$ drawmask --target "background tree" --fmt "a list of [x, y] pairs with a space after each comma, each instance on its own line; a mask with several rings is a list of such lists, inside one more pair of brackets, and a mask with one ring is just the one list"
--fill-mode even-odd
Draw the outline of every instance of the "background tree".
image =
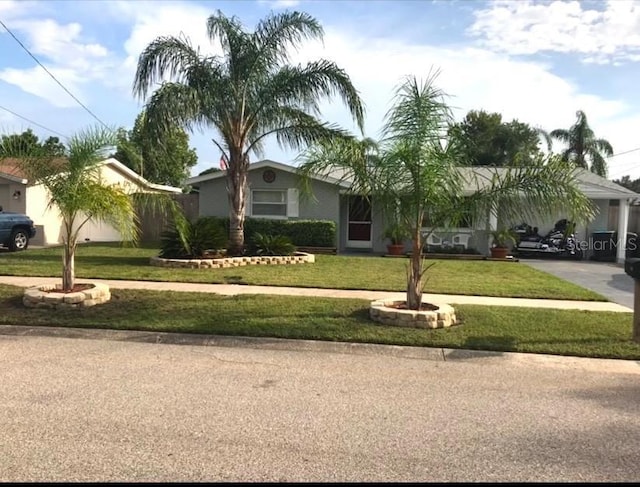
[[591, 128], [589, 127], [586, 115], [583, 111], [576, 111], [577, 122], [568, 129], [556, 129], [550, 132], [551, 137], [560, 141], [566, 145], [566, 147], [561, 154], [562, 159], [570, 162], [581, 168], [589, 169], [593, 172], [603, 177], [607, 177], [607, 164], [605, 158], [613, 155], [613, 149], [611, 145], [607, 140], [596, 138]]
[[449, 136], [455, 139], [456, 144], [459, 148], [460, 156], [469, 166], [494, 166], [499, 167], [511, 165], [517, 160], [524, 162], [530, 161], [540, 154], [540, 135], [539, 131], [525, 123], [514, 120], [507, 123], [503, 122], [501, 114], [472, 110], [465, 117], [461, 122], [453, 124], [449, 130]]
[[148, 130], [145, 113], [141, 112], [137, 117], [132, 131], [121, 129], [117, 132], [117, 151], [112, 156], [151, 182], [155, 183], [181, 187], [190, 174], [190, 170], [197, 162], [197, 155], [195, 149], [189, 148], [189, 137], [184, 129], [178, 126], [168, 127], [161, 140], [153, 140]]
[[36, 136], [30, 128], [20, 134], [3, 135], [0, 140], [0, 156], [8, 157], [7, 148], [18, 150], [21, 154], [30, 153], [32, 154], [38, 151], [44, 155], [53, 156], [65, 156], [65, 146], [60, 141], [58, 137], [49, 137], [41, 142], [37, 135]]
[[296, 49], [304, 39], [323, 39], [323, 30], [317, 20], [307, 14], [298, 12], [273, 13], [258, 22], [254, 32], [247, 32], [237, 17], [227, 17], [219, 11], [207, 19], [207, 32], [211, 41], [220, 43], [223, 54], [219, 56], [205, 56], [185, 38], [159, 37], [148, 46], [139, 57], [133, 90], [138, 97], [145, 99], [157, 82], [162, 84], [145, 103], [149, 124], [157, 135], [153, 140], [161, 140], [161, 134], [175, 124], [192, 130], [195, 126], [211, 128], [214, 132], [213, 142], [226, 159], [228, 166], [226, 175], [230, 212], [229, 254], [240, 255], [244, 250], [245, 205], [248, 187], [247, 179], [251, 153], [261, 154], [263, 143], [272, 135], [280, 145], [296, 149], [327, 138], [345, 135], [338, 127], [319, 120], [319, 101], [339, 96], [362, 130], [363, 109], [361, 100], [348, 75], [333, 62], [322, 60], [296, 66], [289, 64], [289, 49]]
[[637, 193], [640, 193], [640, 178], [633, 180], [632, 181], [630, 175], [626, 175], [621, 178], [613, 181], [613, 182], [618, 184], [628, 189]]
[[[397, 90], [393, 105], [386, 117], [381, 141], [342, 139], [327, 141], [310, 148], [301, 156], [302, 164], [299, 170], [304, 182], [308, 183], [310, 174], [341, 168], [346, 180], [353, 181], [351, 191], [374, 198], [374, 206], [383, 209], [385, 221], [400, 224], [412, 237], [412, 250], [407, 272], [407, 305], [409, 309], [419, 310], [422, 299], [423, 280], [426, 270], [422, 257], [424, 222], [428, 220], [432, 226], [455, 226], [467, 211], [487, 222], [490, 212], [495, 212], [506, 220], [552, 215], [559, 211], [567, 211], [572, 218], [588, 218], [595, 212], [592, 203], [578, 188], [575, 168], [555, 157], [539, 156], [525, 164], [513, 165], [508, 172], [489, 167], [480, 173], [470, 170], [460, 156], [456, 138], [446, 139], [453, 119], [443, 92], [435, 86], [436, 72], [422, 84], [412, 77], [406, 79]], [[472, 196], [465, 196], [464, 189], [469, 186], [478, 189]]]

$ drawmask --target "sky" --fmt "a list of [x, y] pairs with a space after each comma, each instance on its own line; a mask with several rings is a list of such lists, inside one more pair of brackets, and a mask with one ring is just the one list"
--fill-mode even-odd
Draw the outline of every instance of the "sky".
[[[156, 37], [185, 35], [204, 52], [218, 52], [206, 35], [206, 18], [218, 10], [238, 17], [249, 31], [270, 12], [301, 10], [317, 18], [325, 29], [323, 42], [305, 42], [291, 58], [295, 64], [327, 58], [346, 70], [366, 105], [365, 136], [377, 137], [397, 85], [409, 74], [424, 80], [434, 69], [440, 71], [436, 83], [446, 94], [458, 121], [471, 109], [501, 113], [504, 121], [515, 119], [546, 130], [569, 127], [576, 121], [576, 110], [584, 111], [596, 136], [610, 141], [616, 155], [608, 160], [610, 180], [626, 175], [640, 179], [640, 0], [555, 1], [411, 0], [262, 0], [206, 1], [0, 0], [0, 18], [40, 63], [66, 88], [67, 92], [0, 26], [0, 133], [16, 133], [31, 127], [38, 136], [69, 135], [101, 121], [112, 127], [131, 128], [144, 103], [131, 93], [138, 55]], [[220, 154], [211, 141], [216, 132], [207, 129], [191, 134], [190, 143], [200, 158], [191, 175], [219, 165]], [[321, 103], [322, 118], [353, 131], [357, 129], [339, 99]], [[282, 149], [273, 140], [267, 143], [262, 157], [294, 165], [298, 153]]]

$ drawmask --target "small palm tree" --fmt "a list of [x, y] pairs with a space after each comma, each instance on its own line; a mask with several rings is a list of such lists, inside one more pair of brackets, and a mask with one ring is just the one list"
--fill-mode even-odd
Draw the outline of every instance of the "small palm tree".
[[145, 99], [157, 82], [163, 83], [147, 100], [146, 109], [150, 127], [160, 142], [162, 132], [175, 124], [186, 128], [205, 127], [214, 129], [213, 142], [222, 153], [228, 165], [227, 183], [230, 212], [229, 254], [240, 255], [244, 248], [245, 203], [248, 189], [247, 179], [251, 153], [260, 154], [267, 137], [274, 136], [279, 144], [295, 149], [330, 137], [343, 136], [344, 132], [336, 126], [319, 121], [319, 101], [339, 95], [362, 130], [363, 122], [363, 107], [359, 95], [346, 72], [331, 61], [320, 60], [301, 66], [290, 65], [288, 49], [297, 47], [304, 39], [321, 39], [324, 31], [317, 20], [305, 13], [291, 12], [270, 15], [258, 23], [254, 32], [247, 32], [236, 17], [227, 17], [219, 11], [207, 19], [208, 35], [212, 42], [220, 41], [222, 56], [204, 55], [185, 38], [158, 37], [139, 56], [133, 91], [139, 98]]
[[561, 154], [562, 160], [574, 163], [578, 167], [589, 169], [593, 172], [603, 177], [607, 176], [607, 166], [605, 158], [613, 155], [613, 149], [611, 145], [607, 140], [595, 138], [595, 136], [588, 124], [586, 114], [582, 111], [576, 111], [577, 122], [568, 129], [558, 129], [551, 131], [549, 135], [553, 138], [565, 143], [567, 146]]
[[63, 263], [63, 274], [62, 281], [63, 291], [73, 291], [75, 276], [75, 254], [80, 230], [89, 221], [101, 221], [109, 224], [119, 231], [124, 240], [136, 241], [138, 229], [133, 200], [124, 187], [117, 185], [110, 185], [101, 180], [99, 167], [96, 163], [105, 159], [108, 149], [115, 145], [116, 137], [113, 131], [99, 129], [78, 132], [68, 140], [64, 157], [55, 158], [37, 153], [21, 153], [8, 148], [9, 153], [19, 158], [22, 168], [31, 183], [43, 185], [48, 192], [48, 208], [58, 208], [62, 221]]
[[[478, 173], [462, 166], [459, 149], [446, 138], [453, 120], [444, 92], [434, 84], [438, 72], [433, 72], [424, 83], [410, 76], [398, 87], [393, 104], [386, 117], [381, 141], [346, 139], [325, 142], [304, 152], [299, 170], [304, 182], [308, 182], [310, 174], [321, 173], [339, 168], [345, 180], [352, 182], [352, 191], [371, 197], [376, 207], [394, 218], [412, 238], [412, 250], [407, 272], [407, 308], [416, 310], [420, 308], [425, 273], [429, 270], [422, 257], [425, 220], [435, 226], [457, 225], [468, 211], [478, 219], [487, 219], [490, 213], [500, 214], [504, 219], [531, 218], [563, 211], [589, 218], [595, 212], [592, 203], [577, 187], [576, 169], [558, 158], [538, 156], [522, 165], [514, 165], [508, 169], [489, 167]], [[466, 187], [478, 188], [471, 196], [466, 194]]]

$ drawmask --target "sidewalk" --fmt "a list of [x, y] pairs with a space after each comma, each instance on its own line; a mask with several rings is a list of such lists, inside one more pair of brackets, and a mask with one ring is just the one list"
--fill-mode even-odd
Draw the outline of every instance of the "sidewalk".
[[[405, 299], [405, 292], [391, 292], [356, 290], [346, 290], [311, 288], [239, 285], [235, 284], [210, 284], [121, 280], [77, 279], [78, 283], [86, 282], [103, 283], [114, 289], [130, 289], [211, 293], [223, 295], [260, 294], [345, 298], [352, 298], [369, 300], [384, 299]], [[580, 301], [541, 299], [492, 297], [436, 294], [430, 294], [424, 293], [423, 301], [434, 303], [487, 305], [543, 308], [554, 309], [568, 309], [598, 311], [627, 312], [634, 312], [631, 308], [610, 302]], [[61, 278], [6, 276], [0, 276], [0, 283], [22, 287], [61, 283]]]

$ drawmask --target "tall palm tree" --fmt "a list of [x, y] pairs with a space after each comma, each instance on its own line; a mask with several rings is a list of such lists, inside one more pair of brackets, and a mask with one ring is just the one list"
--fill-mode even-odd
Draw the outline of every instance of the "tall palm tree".
[[[346, 181], [353, 182], [351, 191], [372, 197], [375, 207], [382, 209], [385, 220], [397, 222], [412, 238], [412, 252], [407, 271], [407, 307], [416, 310], [420, 307], [425, 274], [428, 269], [422, 257], [425, 221], [430, 221], [432, 226], [456, 225], [468, 211], [477, 218], [486, 221], [491, 211], [506, 221], [550, 215], [566, 210], [573, 219], [588, 218], [594, 214], [593, 203], [578, 189], [576, 177], [577, 169], [556, 157], [546, 157], [541, 154], [534, 160], [507, 168], [486, 167], [476, 171], [461, 166], [460, 151], [454, 139], [446, 140], [453, 119], [443, 91], [434, 84], [438, 73], [434, 72], [423, 83], [412, 77], [407, 78], [397, 89], [393, 105], [387, 114], [380, 141], [345, 139], [323, 142], [306, 150], [301, 156], [302, 162], [299, 171], [304, 181], [308, 181], [309, 175], [339, 169]], [[466, 187], [477, 189], [472, 195], [465, 194]]]
[[363, 123], [363, 104], [347, 73], [333, 62], [322, 59], [302, 66], [289, 65], [289, 49], [295, 49], [305, 39], [323, 39], [323, 30], [317, 20], [305, 13], [295, 12], [272, 14], [258, 22], [254, 32], [248, 32], [236, 17], [228, 17], [219, 11], [207, 19], [207, 31], [211, 42], [220, 41], [222, 56], [204, 55], [184, 37], [158, 37], [139, 56], [133, 91], [139, 97], [145, 100], [155, 83], [162, 82], [161, 86], [151, 95], [146, 105], [149, 122], [161, 141], [161, 133], [175, 123], [190, 129], [197, 127], [212, 128], [215, 134], [213, 141], [227, 162], [227, 188], [230, 210], [230, 253], [236, 255], [243, 253], [245, 208], [250, 153], [260, 154], [267, 137], [274, 136], [280, 145], [296, 149], [328, 138], [344, 136], [345, 132], [338, 127], [319, 120], [319, 101], [339, 95], [362, 131]]
[[613, 149], [611, 145], [607, 140], [596, 138], [591, 128], [589, 127], [586, 115], [583, 111], [576, 111], [577, 122], [568, 129], [556, 129], [550, 132], [550, 136], [568, 145], [561, 154], [562, 159], [573, 163], [577, 166], [582, 168], [589, 169], [593, 172], [603, 177], [607, 176], [607, 166], [605, 158], [613, 155]]

